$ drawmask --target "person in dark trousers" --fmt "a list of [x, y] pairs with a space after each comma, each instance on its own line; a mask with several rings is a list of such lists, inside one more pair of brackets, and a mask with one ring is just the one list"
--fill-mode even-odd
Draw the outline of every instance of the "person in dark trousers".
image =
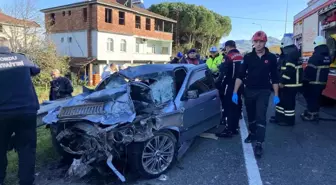
[[40, 69], [24, 55], [16, 53], [12, 53], [8, 47], [2, 46], [0, 49], [0, 83], [2, 87], [0, 99], [0, 153], [1, 157], [0, 164], [0, 184], [2, 185], [4, 182], [6, 174], [7, 162], [7, 149], [13, 133], [15, 134], [15, 141], [14, 146], [18, 153], [19, 161], [19, 185], [34, 185], [35, 175], [36, 140], [36, 126], [37, 112], [39, 108], [39, 103], [31, 77], [40, 74]]
[[239, 121], [241, 113], [240, 105], [242, 100], [241, 99], [242, 88], [241, 86], [237, 93], [238, 97], [239, 105], [237, 105], [231, 101], [235, 85], [236, 78], [238, 77], [240, 67], [243, 57], [240, 53], [236, 48], [235, 41], [230, 40], [225, 43], [225, 46], [227, 53], [225, 57], [225, 61], [220, 66], [220, 72], [218, 80], [225, 89], [224, 102], [224, 106], [225, 114], [227, 122], [227, 126], [222, 133], [217, 134], [218, 137], [231, 137], [239, 133], [238, 129]]
[[69, 79], [60, 76], [60, 71], [56, 69], [52, 71], [51, 75], [53, 80], [50, 83], [50, 91], [49, 100], [55, 100], [70, 97], [72, 96], [73, 88], [73, 87]]
[[302, 78], [303, 72], [302, 63], [300, 60], [300, 54], [298, 48], [294, 44], [293, 38], [286, 36], [281, 40], [281, 48], [282, 52], [279, 61], [279, 67], [281, 71], [280, 76], [280, 85], [279, 94], [281, 101], [276, 107], [276, 111], [275, 116], [271, 117], [270, 122], [277, 124], [281, 126], [291, 126], [295, 125], [295, 114], [296, 96], [302, 86]]
[[276, 105], [281, 101], [278, 96], [279, 80], [277, 66], [276, 56], [269, 52], [268, 48], [265, 47], [267, 40], [267, 35], [262, 31], [257, 31], [252, 38], [254, 48], [252, 52], [245, 55], [241, 68], [241, 70], [236, 81], [232, 99], [235, 104], [238, 104], [238, 91], [244, 79], [246, 86], [244, 93], [244, 100], [246, 108], [249, 127], [249, 134], [244, 143], [250, 143], [256, 141], [254, 152], [257, 157], [261, 157], [263, 153], [263, 149], [262, 144], [265, 140], [266, 124], [266, 115], [268, 107], [270, 94], [271, 94], [270, 87], [272, 82], [274, 93], [273, 103]]
[[181, 58], [182, 60], [183, 54], [182, 52], [178, 52], [176, 56], [175, 58], [174, 56], [174, 59], [170, 61], [170, 64], [176, 64], [180, 63]]
[[314, 41], [314, 51], [313, 55], [309, 58], [307, 66], [304, 71], [304, 77], [303, 94], [307, 103], [307, 109], [301, 114], [301, 118], [305, 121], [319, 121], [319, 111], [320, 107], [319, 103], [320, 97], [324, 89], [325, 89], [328, 78], [329, 70], [331, 62], [331, 58], [329, 53], [329, 49], [326, 43], [326, 39], [322, 36], [317, 36]]

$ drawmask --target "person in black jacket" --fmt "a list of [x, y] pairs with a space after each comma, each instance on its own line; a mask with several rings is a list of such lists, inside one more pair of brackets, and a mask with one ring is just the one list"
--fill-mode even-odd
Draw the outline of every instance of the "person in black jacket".
[[281, 101], [276, 107], [276, 112], [275, 116], [271, 117], [270, 122], [275, 123], [282, 126], [293, 126], [295, 123], [295, 113], [296, 95], [299, 91], [302, 86], [302, 76], [303, 72], [302, 63], [300, 60], [300, 54], [298, 48], [294, 45], [294, 41], [291, 37], [285, 36], [281, 42], [281, 48], [282, 52], [280, 56], [278, 68], [280, 68], [280, 89], [279, 93]]
[[70, 97], [72, 96], [73, 88], [73, 87], [69, 79], [60, 76], [60, 71], [56, 69], [52, 71], [51, 75], [53, 79], [50, 83], [50, 91], [49, 100], [55, 100]]
[[306, 121], [319, 121], [319, 111], [320, 107], [319, 102], [320, 97], [324, 89], [325, 89], [328, 78], [330, 65], [331, 63], [331, 59], [328, 46], [326, 44], [326, 39], [321, 36], [317, 36], [314, 41], [314, 51], [313, 55], [309, 58], [307, 66], [304, 71], [303, 94], [307, 103], [307, 109], [301, 114], [301, 118]]
[[37, 112], [39, 108], [39, 103], [31, 77], [40, 74], [40, 69], [24, 55], [16, 53], [12, 53], [8, 47], [0, 47], [0, 83], [2, 87], [0, 99], [0, 138], [0, 184], [3, 184], [6, 176], [7, 158], [7, 150], [13, 133], [15, 133], [15, 141], [14, 146], [18, 152], [19, 162], [19, 185], [33, 185], [35, 177], [36, 138], [36, 126]]
[[181, 58], [182, 60], [183, 54], [182, 52], [178, 52], [176, 56], [177, 57], [172, 58], [174, 59], [170, 61], [170, 64], [176, 64], [180, 63]]
[[266, 129], [266, 115], [268, 107], [270, 94], [271, 94], [270, 87], [272, 82], [274, 93], [273, 103], [277, 105], [280, 101], [278, 96], [279, 80], [277, 68], [277, 60], [275, 55], [269, 52], [269, 50], [265, 47], [267, 40], [267, 35], [262, 31], [257, 31], [252, 38], [254, 48], [252, 52], [245, 55], [241, 67], [240, 74], [236, 80], [232, 100], [236, 104], [238, 104], [238, 91], [244, 79], [246, 86], [244, 90], [244, 100], [247, 112], [249, 127], [249, 134], [244, 143], [250, 143], [256, 141], [256, 144], [254, 150], [256, 156], [261, 157], [263, 152], [262, 143], [264, 142]]
[[219, 76], [217, 80], [217, 85], [219, 82], [223, 89], [226, 89], [223, 102], [226, 120], [227, 120], [227, 125], [223, 132], [216, 135], [219, 137], [231, 137], [239, 133], [238, 128], [240, 115], [241, 115], [240, 105], [242, 104], [241, 101], [242, 87], [237, 91], [238, 97], [239, 105], [237, 105], [231, 101], [234, 89], [236, 79], [238, 76], [240, 67], [243, 57], [240, 53], [236, 48], [235, 41], [230, 40], [225, 43], [225, 47], [227, 54], [225, 57], [224, 62], [220, 64], [219, 71]]

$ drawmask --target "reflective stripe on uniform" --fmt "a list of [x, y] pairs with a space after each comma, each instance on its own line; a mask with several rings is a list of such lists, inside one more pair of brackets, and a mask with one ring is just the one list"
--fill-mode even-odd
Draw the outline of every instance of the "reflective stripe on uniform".
[[283, 111], [286, 113], [295, 113], [295, 110], [285, 110], [287, 111]]
[[292, 79], [290, 77], [286, 75], [282, 75], [282, 78], [284, 78], [288, 80]]
[[285, 87], [300, 87], [304, 84], [284, 84]]
[[267, 128], [264, 126], [264, 125], [258, 124], [257, 127]]
[[328, 84], [326, 82], [313, 81], [308, 83], [312, 84], [323, 85]]
[[295, 113], [285, 113], [284, 115], [288, 117], [293, 116], [295, 116]]
[[276, 109], [283, 110], [285, 109], [279, 106], [276, 106]]
[[286, 70], [286, 67], [281, 67], [281, 70]]
[[284, 114], [284, 108], [283, 108], [279, 106], [274, 107], [276, 108], [276, 112], [283, 114]]
[[291, 67], [296, 68], [295, 64], [291, 63], [292, 62], [288, 62], [287, 61], [286, 66], [290, 66]]

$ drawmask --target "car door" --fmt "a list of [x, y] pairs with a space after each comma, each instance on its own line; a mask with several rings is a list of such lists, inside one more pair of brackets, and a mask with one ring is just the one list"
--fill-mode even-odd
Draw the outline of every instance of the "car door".
[[207, 78], [206, 73], [207, 68], [196, 68], [187, 77], [187, 83], [183, 84], [185, 85], [184, 93], [190, 90], [198, 90], [199, 94], [199, 97], [195, 99], [191, 99], [183, 100], [182, 104], [185, 110], [184, 112], [183, 119], [184, 124], [181, 133], [181, 140], [187, 140], [192, 138], [212, 128], [220, 123], [221, 115], [221, 105], [219, 95], [217, 89], [215, 89], [214, 84], [210, 82]]

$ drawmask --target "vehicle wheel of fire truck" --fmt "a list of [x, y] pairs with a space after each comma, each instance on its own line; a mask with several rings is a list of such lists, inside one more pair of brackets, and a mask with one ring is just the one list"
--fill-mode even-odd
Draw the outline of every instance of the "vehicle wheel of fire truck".
[[74, 158], [78, 157], [74, 155], [72, 155], [64, 151], [60, 144], [57, 140], [56, 138], [58, 133], [59, 133], [59, 127], [55, 126], [50, 126], [50, 130], [51, 136], [52, 144], [58, 154], [63, 158], [62, 161], [68, 164], [71, 164]]
[[141, 175], [142, 177], [149, 178], [156, 178], [171, 168], [174, 163], [176, 158], [177, 148], [177, 141], [175, 136], [171, 132], [167, 131], [161, 131], [154, 134], [154, 137], [145, 142], [139, 143], [134, 143], [130, 145], [131, 149], [131, 152], [129, 156], [131, 168]]

